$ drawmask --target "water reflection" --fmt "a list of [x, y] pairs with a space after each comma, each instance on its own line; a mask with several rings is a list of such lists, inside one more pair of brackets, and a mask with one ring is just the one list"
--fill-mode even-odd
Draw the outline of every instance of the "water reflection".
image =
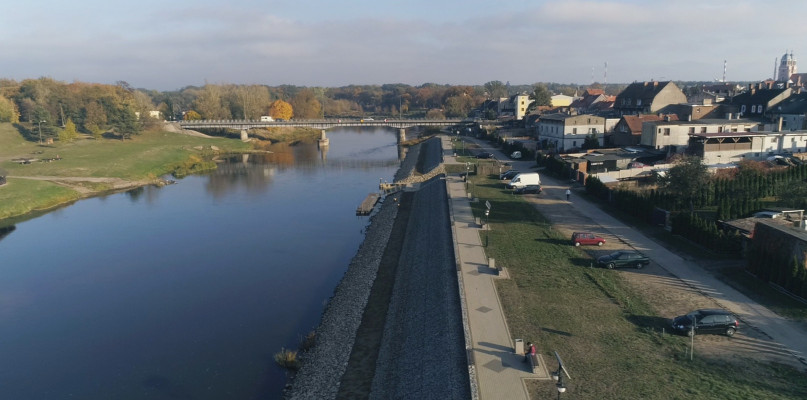
[[16, 229], [16, 225], [10, 225], [12, 226], [0, 227], [0, 240], [4, 239], [7, 236]]

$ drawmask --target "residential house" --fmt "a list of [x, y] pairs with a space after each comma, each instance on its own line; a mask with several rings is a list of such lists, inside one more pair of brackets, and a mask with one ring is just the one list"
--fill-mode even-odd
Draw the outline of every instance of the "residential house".
[[614, 101], [616, 97], [606, 95], [602, 89], [586, 89], [582, 96], [573, 100], [569, 106], [572, 111], [578, 114], [598, 114], [612, 110]]
[[790, 96], [794, 91], [790, 88], [782, 88], [774, 87], [774, 82], [765, 82], [767, 83], [750, 84], [748, 90], [726, 100], [723, 104], [730, 106], [727, 110], [728, 113], [737, 114], [743, 117], [756, 118], [770, 117], [770, 113], [774, 107]]
[[618, 146], [632, 146], [640, 144], [642, 135], [642, 126], [644, 122], [649, 122], [665, 120], [666, 121], [678, 121], [678, 116], [674, 114], [670, 115], [654, 114], [645, 114], [641, 115], [625, 115], [621, 117], [615, 126], [611, 134], [606, 134], [606, 139], [607, 145]]
[[668, 120], [648, 121], [642, 124], [642, 132], [640, 144], [654, 149], [665, 150], [671, 154], [684, 152], [690, 143], [690, 136], [697, 134], [716, 133], [714, 134], [745, 132], [752, 132], [764, 130], [766, 126], [758, 121], [746, 119], [704, 119], [689, 121], [675, 121], [670, 118]]
[[575, 99], [574, 97], [561, 94], [551, 96], [551, 105], [554, 107], [563, 107], [570, 106]]
[[706, 164], [718, 164], [734, 162], [745, 160], [765, 160], [774, 156], [788, 156], [794, 153], [800, 153], [807, 152], [807, 131], [783, 131], [775, 132], [771, 131], [729, 132], [725, 131], [720, 133], [700, 133], [691, 135], [690, 141], [687, 152], [702, 158]]
[[633, 83], [623, 90], [615, 99], [614, 108], [620, 115], [656, 113], [664, 107], [671, 104], [687, 103], [686, 95], [672, 82], [668, 82], [651, 81]]
[[581, 148], [587, 136], [591, 134], [595, 134], [598, 140], [599, 145], [603, 146], [606, 119], [602, 117], [587, 114], [579, 115], [573, 115], [556, 113], [552, 114], [542, 115], [538, 121], [537, 130], [537, 137], [540, 148], [547, 149], [552, 149], [558, 152], [567, 152], [572, 150]]
[[771, 119], [777, 122], [777, 124], [782, 123], [778, 126], [778, 130], [789, 130], [793, 131], [807, 128], [805, 121], [805, 115], [807, 115], [807, 92], [801, 92], [801, 89], [797, 89], [796, 93], [781, 102], [770, 110]]
[[498, 117], [512, 117], [516, 120], [522, 120], [527, 114], [527, 109], [534, 100], [530, 99], [528, 95], [523, 93], [521, 94], [514, 95], [508, 98], [502, 98], [499, 100], [498, 111]]
[[727, 111], [728, 107], [722, 104], [714, 104], [710, 99], [704, 99], [701, 103], [679, 104], [672, 104], [665, 107], [660, 110], [659, 113], [664, 114], [675, 114], [678, 118], [678, 120], [685, 121], [703, 119], [719, 119], [727, 117]]

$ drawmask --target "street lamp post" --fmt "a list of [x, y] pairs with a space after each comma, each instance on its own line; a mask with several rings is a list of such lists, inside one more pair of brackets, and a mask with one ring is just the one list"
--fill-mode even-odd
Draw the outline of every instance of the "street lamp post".
[[40, 120], [38, 123], [39, 139], [39, 143], [41, 146], [42, 142], [41, 129], [41, 124], [47, 121], [43, 120]]

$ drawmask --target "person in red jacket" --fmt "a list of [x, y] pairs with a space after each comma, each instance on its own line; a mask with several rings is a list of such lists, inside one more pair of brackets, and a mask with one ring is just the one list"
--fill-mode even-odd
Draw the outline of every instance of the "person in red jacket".
[[529, 360], [530, 356], [535, 355], [536, 353], [536, 349], [534, 345], [530, 342], [527, 343], [527, 348], [525, 351], [525, 357], [523, 361], [526, 362]]

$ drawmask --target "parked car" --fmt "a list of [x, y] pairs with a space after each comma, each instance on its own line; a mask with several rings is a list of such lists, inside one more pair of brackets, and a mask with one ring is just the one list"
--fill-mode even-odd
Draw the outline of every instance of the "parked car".
[[602, 246], [606, 241], [605, 239], [592, 233], [586, 232], [574, 232], [571, 239], [574, 246], [589, 245], [593, 245]]
[[515, 194], [538, 194], [542, 192], [542, 189], [540, 185], [525, 185], [525, 186], [517, 188], [512, 192]]
[[636, 251], [621, 250], [612, 253], [608, 255], [602, 256], [597, 259], [598, 266], [610, 269], [617, 267], [628, 267], [632, 266], [638, 269], [642, 268], [650, 263], [649, 258]]
[[515, 159], [520, 159], [522, 158], [522, 154], [521, 151], [515, 151], [511, 153], [510, 158]]
[[493, 154], [488, 152], [482, 152], [476, 155], [477, 160], [478, 159], [488, 159], [493, 158]]
[[707, 333], [722, 334], [732, 337], [739, 327], [739, 323], [736, 317], [726, 310], [718, 309], [700, 309], [681, 316], [675, 317], [672, 321], [672, 327], [674, 331], [691, 336], [695, 334]]
[[519, 170], [517, 170], [512, 169], [507, 171], [503, 172], [499, 175], [499, 179], [502, 180], [507, 180], [512, 179], [515, 175], [519, 174]]

